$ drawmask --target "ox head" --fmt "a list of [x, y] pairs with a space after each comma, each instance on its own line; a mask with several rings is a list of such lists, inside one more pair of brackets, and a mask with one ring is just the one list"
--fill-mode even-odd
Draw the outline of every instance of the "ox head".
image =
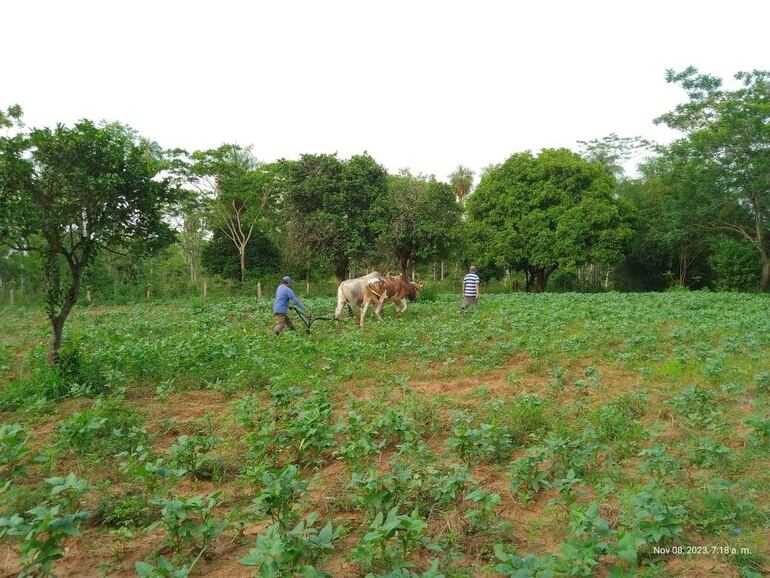
[[418, 294], [423, 285], [411, 282], [408, 282], [407, 293], [407, 298], [413, 301], [416, 300]]

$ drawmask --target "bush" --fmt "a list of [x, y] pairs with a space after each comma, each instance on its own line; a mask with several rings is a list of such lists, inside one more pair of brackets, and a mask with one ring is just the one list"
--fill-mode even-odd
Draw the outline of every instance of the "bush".
[[714, 276], [712, 284], [714, 289], [721, 291], [756, 291], [759, 285], [761, 270], [761, 259], [755, 248], [747, 242], [727, 238], [716, 242], [709, 260]]

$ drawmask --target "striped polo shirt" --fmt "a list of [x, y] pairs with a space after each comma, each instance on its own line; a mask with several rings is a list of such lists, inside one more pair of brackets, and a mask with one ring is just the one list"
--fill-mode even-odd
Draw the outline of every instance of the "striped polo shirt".
[[463, 286], [464, 288], [463, 295], [469, 297], [475, 297], [477, 294], [476, 286], [479, 282], [479, 276], [475, 273], [468, 273], [463, 279]]

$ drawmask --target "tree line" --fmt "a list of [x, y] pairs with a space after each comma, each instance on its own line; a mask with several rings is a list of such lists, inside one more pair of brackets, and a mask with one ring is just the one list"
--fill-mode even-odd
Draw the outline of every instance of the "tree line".
[[[770, 72], [736, 73], [737, 88], [727, 89], [719, 78], [691, 69], [667, 72], [667, 81], [683, 87], [687, 100], [654, 121], [679, 131], [679, 138], [665, 146], [616, 135], [579, 143], [578, 150], [552, 149], [518, 152], [477, 175], [462, 165], [444, 179], [403, 170], [391, 175], [366, 151], [346, 159], [334, 154], [305, 154], [296, 159], [260, 162], [248, 147], [231, 144], [204, 151], [167, 150], [123, 125], [82, 120], [69, 127], [28, 128], [18, 105], [0, 112], [0, 285], [39, 287], [54, 334], [52, 352], [59, 347], [64, 320], [84, 289], [103, 293], [152, 281], [158, 287], [195, 287], [203, 275], [243, 282], [285, 271], [314, 279], [333, 276], [338, 282], [357, 272], [375, 268], [425, 276], [449, 266], [477, 265], [485, 281], [504, 278], [511, 288], [534, 291], [595, 289], [658, 290], [673, 286], [725, 290], [768, 290], [770, 279]], [[637, 175], [627, 176], [621, 166], [631, 158], [644, 155]]]

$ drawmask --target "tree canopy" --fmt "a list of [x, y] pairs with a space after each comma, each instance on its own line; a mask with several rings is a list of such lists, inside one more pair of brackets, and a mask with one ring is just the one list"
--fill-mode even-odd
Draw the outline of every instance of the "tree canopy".
[[389, 175], [388, 180], [388, 194], [385, 200], [386, 206], [386, 224], [380, 239], [383, 246], [396, 260], [402, 273], [407, 276], [417, 263], [427, 263], [447, 257], [457, 236], [457, 227], [460, 217], [460, 208], [450, 185], [437, 181], [434, 177], [414, 176], [407, 169], [396, 175]]
[[619, 260], [631, 232], [628, 222], [627, 207], [613, 196], [614, 178], [602, 164], [589, 162], [567, 149], [545, 149], [537, 157], [529, 152], [514, 154], [502, 164], [491, 168], [485, 172], [475, 192], [468, 200], [470, 234], [475, 238], [479, 264], [484, 267], [525, 271], [528, 287], [543, 292], [548, 276], [559, 267], [566, 265], [574, 266], [586, 263], [611, 263]]
[[770, 290], [770, 153], [770, 71], [739, 72], [734, 76], [741, 86], [734, 90], [723, 89], [722, 80], [690, 67], [680, 72], [668, 70], [667, 81], [683, 86], [689, 100], [655, 120], [682, 132], [684, 136], [673, 143], [665, 152], [680, 174], [688, 169], [698, 176], [690, 182], [689, 191], [710, 216], [708, 223], [715, 230], [731, 234], [752, 245], [759, 255], [762, 269], [760, 287], [764, 291]]
[[284, 166], [286, 201], [286, 217], [289, 221], [289, 231], [297, 243], [311, 252], [326, 255], [338, 280], [345, 280], [351, 262], [371, 252], [385, 225], [382, 201], [387, 194], [387, 172], [372, 157], [365, 153], [346, 160], [339, 159], [336, 154], [304, 155], [297, 161], [285, 161]]

